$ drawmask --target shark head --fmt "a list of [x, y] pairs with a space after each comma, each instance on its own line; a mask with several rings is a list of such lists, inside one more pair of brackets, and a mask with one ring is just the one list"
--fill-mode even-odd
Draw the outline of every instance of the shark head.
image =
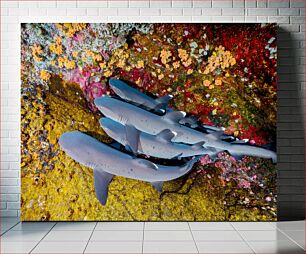
[[107, 134], [109, 136], [113, 139], [122, 144], [126, 144], [126, 131], [124, 125], [121, 124], [109, 118], [101, 118], [99, 122], [100, 122], [100, 124], [103, 129]]
[[93, 146], [92, 142], [93, 138], [81, 132], [77, 131], [72, 131], [74, 132], [66, 132], [62, 134], [59, 140], [59, 144], [62, 149], [67, 154], [72, 158], [78, 162], [82, 164], [87, 166], [92, 167], [91, 152]]
[[127, 120], [127, 119], [124, 114], [125, 114], [126, 108], [127, 103], [121, 101], [108, 96], [103, 96], [95, 99], [94, 102], [97, 108], [107, 117], [122, 124], [126, 124]]
[[109, 84], [113, 91], [120, 97], [124, 99], [126, 99], [125, 92], [126, 89], [129, 88], [125, 83], [117, 79], [113, 78], [111, 80], [110, 78]]

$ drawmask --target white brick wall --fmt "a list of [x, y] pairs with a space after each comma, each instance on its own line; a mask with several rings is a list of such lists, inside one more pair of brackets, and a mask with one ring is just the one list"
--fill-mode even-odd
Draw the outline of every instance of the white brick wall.
[[[295, 107], [300, 105], [297, 101], [288, 91], [296, 91], [297, 87], [304, 88], [305, 74], [305, 24], [305, 5], [304, 0], [174, 0], [127, 0], [119, 1], [113, 0], [87, 1], [13, 1], [1, 0], [1, 7], [1, 143], [1, 216], [19, 216], [19, 175], [19, 146], [20, 142], [19, 134], [20, 130], [19, 123], [20, 104], [19, 100], [20, 88], [19, 74], [20, 66], [20, 22], [27, 22], [146, 22], [279, 22], [282, 34], [287, 31], [286, 36], [279, 37], [279, 71], [288, 74], [280, 76], [279, 91], [285, 91], [279, 98], [280, 107], [284, 112], [284, 116], [288, 116], [289, 112], [295, 112]], [[297, 130], [292, 135], [293, 141], [287, 142], [285, 138], [280, 140], [280, 146], [284, 145], [284, 155], [280, 154], [280, 177], [286, 178], [303, 172], [304, 155], [286, 155], [286, 150], [290, 149], [288, 143], [293, 145], [297, 143], [302, 135], [302, 127], [298, 128], [294, 125]], [[284, 200], [292, 200], [286, 196], [286, 191], [298, 194], [300, 189], [286, 189], [286, 185], [280, 189], [280, 194], [284, 196]], [[279, 127], [283, 130], [290, 130], [292, 123], [286, 123], [286, 118]], [[302, 115], [291, 115], [294, 121], [301, 119]], [[291, 203], [285, 203], [284, 207], [292, 207]], [[291, 40], [287, 35], [291, 35]]]

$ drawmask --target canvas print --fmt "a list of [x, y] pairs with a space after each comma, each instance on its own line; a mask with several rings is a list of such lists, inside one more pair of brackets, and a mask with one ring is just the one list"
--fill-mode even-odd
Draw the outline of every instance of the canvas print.
[[21, 220], [26, 221], [275, 221], [277, 217], [277, 164], [276, 144], [277, 52], [275, 24], [198, 24], [78, 23], [23, 23], [21, 27]]

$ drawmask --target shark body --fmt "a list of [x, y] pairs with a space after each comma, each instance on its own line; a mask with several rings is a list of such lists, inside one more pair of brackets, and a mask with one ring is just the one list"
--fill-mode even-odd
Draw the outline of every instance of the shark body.
[[62, 149], [72, 158], [83, 165], [92, 168], [94, 171], [94, 182], [96, 195], [101, 204], [105, 205], [106, 203], [108, 192], [108, 186], [114, 175], [121, 176], [138, 180], [149, 182], [160, 191], [162, 188], [162, 182], [172, 180], [182, 176], [189, 172], [198, 158], [193, 159], [181, 166], [167, 166], [159, 165], [147, 160], [133, 157], [117, 150], [81, 132], [74, 131], [63, 133], [59, 140], [59, 143]]
[[95, 104], [100, 111], [107, 117], [124, 125], [133, 125], [139, 130], [152, 135], [156, 135], [165, 129], [168, 129], [176, 134], [171, 141], [179, 143], [191, 144], [192, 145], [200, 142], [204, 142], [204, 146], [207, 148], [213, 147], [217, 152], [226, 151], [239, 160], [244, 155], [254, 156], [264, 158], [271, 159], [276, 163], [276, 153], [270, 150], [255, 146], [244, 144], [231, 143], [222, 141], [223, 131], [216, 131], [209, 134], [206, 134], [180, 124], [179, 121], [185, 117], [185, 113], [180, 111], [174, 111], [166, 113], [164, 116], [159, 116], [128, 103], [123, 102], [107, 96], [103, 96], [95, 99]]
[[129, 102], [146, 107], [148, 109], [154, 110], [159, 113], [164, 113], [168, 103], [173, 97], [174, 96], [168, 95], [155, 99], [133, 88], [121, 80], [112, 78], [111, 80], [110, 78], [109, 84], [113, 91], [121, 98]]
[[170, 141], [175, 137], [176, 133], [168, 129], [162, 131], [156, 135], [153, 135], [140, 131], [130, 124], [125, 126], [108, 118], [100, 118], [100, 125], [109, 136], [118, 142], [125, 146], [127, 146], [131, 149], [133, 153], [137, 153], [144, 154], [155, 157], [159, 158], [170, 159], [178, 158], [189, 157], [197, 155], [208, 155], [215, 158], [216, 152], [211, 149], [204, 148], [203, 146], [204, 142], [200, 142], [196, 144], [192, 145], [181, 144], [172, 142]]

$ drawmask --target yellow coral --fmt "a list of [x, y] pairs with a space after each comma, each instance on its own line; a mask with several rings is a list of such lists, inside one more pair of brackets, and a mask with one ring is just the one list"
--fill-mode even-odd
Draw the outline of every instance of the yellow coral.
[[60, 23], [55, 25], [58, 27], [59, 31], [60, 29], [66, 36], [70, 37], [73, 37], [75, 33], [85, 29], [87, 26], [87, 24], [85, 23]]
[[171, 51], [167, 50], [165, 50], [163, 49], [160, 54], [161, 60], [162, 63], [166, 65], [169, 60], [169, 57], [172, 56], [172, 55]]
[[178, 49], [179, 56], [182, 61], [186, 61], [188, 59], [188, 55], [186, 50], [184, 49]]
[[174, 62], [173, 65], [174, 69], [175, 69], [179, 68], [180, 64], [180, 62], [178, 61]]
[[139, 68], [143, 68], [144, 66], [144, 61], [140, 60], [136, 62], [138, 63], [137, 64], [136, 67]]
[[40, 74], [40, 78], [47, 81], [48, 80], [50, 79], [51, 75], [50, 73], [45, 70], [41, 70]]
[[33, 57], [35, 60], [36, 61], [42, 61], [42, 59], [39, 55], [43, 53], [42, 49], [40, 45], [34, 44], [31, 48]]
[[204, 86], [207, 87], [211, 84], [211, 81], [207, 80], [204, 80], [203, 83]]
[[208, 61], [208, 66], [207, 64], [205, 71], [204, 69], [204, 74], [207, 74], [213, 72], [218, 68], [224, 70], [227, 68], [236, 64], [236, 60], [232, 55], [230, 51], [225, 51], [225, 48], [222, 46], [218, 46], [220, 47], [216, 47], [215, 50], [209, 58]]

